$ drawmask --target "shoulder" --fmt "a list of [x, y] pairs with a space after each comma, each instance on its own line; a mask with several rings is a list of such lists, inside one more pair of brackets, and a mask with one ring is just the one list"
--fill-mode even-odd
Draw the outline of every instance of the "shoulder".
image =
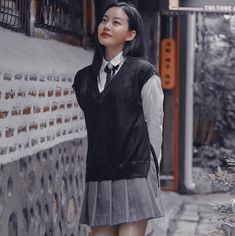
[[137, 57], [128, 57], [128, 59], [127, 59], [129, 63], [134, 64], [137, 70], [142, 71], [144, 72], [142, 73], [147, 73], [154, 74], [158, 75], [158, 73], [155, 67], [148, 61], [146, 60], [148, 59]]
[[84, 76], [88, 74], [91, 70], [91, 66], [92, 67], [90, 64], [89, 66], [87, 66], [78, 71], [75, 76], [75, 80], [79, 79], [79, 78]]
[[133, 62], [144, 67], [152, 67], [153, 65], [144, 58], [140, 57], [128, 57], [127, 60], [129, 63], [133, 63]]
[[87, 66], [83, 68], [77, 72], [74, 78], [74, 81], [72, 86], [76, 91], [79, 87], [79, 85], [81, 85], [85, 79], [86, 77], [87, 79], [87, 77], [91, 71], [91, 65], [90, 65], [88, 66]]
[[159, 74], [154, 66], [148, 61], [144, 58], [134, 57], [129, 57], [128, 56], [127, 61], [130, 65], [129, 64], [129, 68], [133, 68], [131, 69], [134, 70], [141, 85], [141, 87], [154, 75], [160, 76], [159, 75]]

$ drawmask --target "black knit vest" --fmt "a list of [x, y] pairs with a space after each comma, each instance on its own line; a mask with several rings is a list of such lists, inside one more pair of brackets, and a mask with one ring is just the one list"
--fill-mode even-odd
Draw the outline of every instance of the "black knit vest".
[[75, 91], [78, 102], [84, 113], [86, 123], [88, 138], [88, 148], [86, 166], [86, 181], [93, 181], [112, 180], [127, 179], [147, 176], [150, 164], [150, 144], [147, 127], [144, 117], [141, 99], [141, 90], [146, 81], [156, 72], [153, 66], [145, 60], [139, 58], [128, 57], [125, 61], [122, 66], [113, 79], [100, 94], [98, 89], [97, 78], [91, 77], [91, 66], [86, 67], [78, 72], [75, 77], [73, 87]]

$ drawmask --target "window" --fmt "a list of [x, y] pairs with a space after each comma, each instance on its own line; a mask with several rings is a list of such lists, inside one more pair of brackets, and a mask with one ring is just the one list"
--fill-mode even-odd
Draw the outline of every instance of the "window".
[[16, 31], [21, 31], [27, 33], [28, 21], [28, 17], [27, 16], [29, 11], [28, 4], [28, 0], [0, 0], [0, 25], [5, 26], [3, 27], [9, 28]]

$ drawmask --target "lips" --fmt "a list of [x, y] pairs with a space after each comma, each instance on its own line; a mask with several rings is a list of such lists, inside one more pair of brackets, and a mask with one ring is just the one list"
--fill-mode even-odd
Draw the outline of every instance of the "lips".
[[101, 35], [103, 37], [111, 37], [111, 35], [105, 32], [102, 32]]

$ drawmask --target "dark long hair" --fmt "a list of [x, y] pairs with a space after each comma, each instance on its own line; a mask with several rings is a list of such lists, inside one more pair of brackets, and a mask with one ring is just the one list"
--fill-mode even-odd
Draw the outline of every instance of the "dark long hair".
[[[139, 12], [138, 11], [132, 4], [130, 4], [123, 2], [119, 2], [117, 3], [113, 3], [108, 6], [105, 10], [104, 13], [109, 9], [113, 7], [118, 7], [122, 8], [122, 9], [128, 17], [129, 30], [131, 31], [132, 30], [136, 31], [136, 35], [134, 39], [131, 41], [127, 41], [124, 46], [123, 51], [124, 58], [125, 57], [145, 57], [145, 42], [144, 37], [143, 22]], [[97, 76], [99, 72], [99, 70], [101, 66], [104, 54], [104, 46], [99, 43], [98, 38], [97, 31], [98, 33], [98, 26], [100, 22], [97, 22], [96, 28], [95, 43], [95, 47], [93, 59], [92, 64], [92, 72], [93, 76]]]

